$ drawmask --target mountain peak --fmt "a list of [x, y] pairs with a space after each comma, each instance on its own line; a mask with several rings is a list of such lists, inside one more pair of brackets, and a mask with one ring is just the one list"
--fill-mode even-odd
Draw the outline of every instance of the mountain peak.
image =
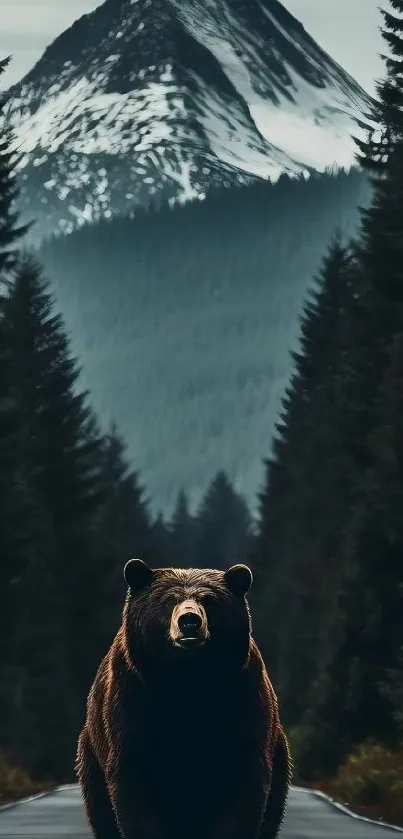
[[350, 135], [371, 104], [368, 95], [315, 42], [300, 23], [276, 0], [108, 0], [90, 14], [84, 15], [54, 41], [21, 83], [13, 88], [9, 118], [15, 130], [17, 145], [22, 156], [23, 201], [28, 212], [39, 218], [39, 231], [66, 230], [103, 215], [132, 212], [136, 205], [159, 199], [185, 200], [204, 196], [211, 185], [238, 183], [258, 178], [275, 179], [283, 172], [295, 175], [336, 165], [349, 168], [354, 158], [354, 145]]

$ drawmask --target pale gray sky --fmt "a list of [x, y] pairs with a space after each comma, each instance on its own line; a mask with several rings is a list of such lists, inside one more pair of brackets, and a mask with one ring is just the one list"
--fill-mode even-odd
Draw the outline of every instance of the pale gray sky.
[[[387, 5], [387, 0], [283, 0], [283, 4], [301, 21], [307, 30], [318, 42], [335, 59], [369, 91], [373, 92], [374, 78], [379, 78], [383, 72], [383, 66], [378, 54], [383, 48], [381, 35], [378, 30], [381, 20], [378, 5]], [[100, 5], [99, 0], [0, 0], [0, 56], [10, 54], [14, 57], [11, 66], [2, 79], [3, 84], [10, 84], [22, 77], [40, 57], [46, 46], [77, 18]]]

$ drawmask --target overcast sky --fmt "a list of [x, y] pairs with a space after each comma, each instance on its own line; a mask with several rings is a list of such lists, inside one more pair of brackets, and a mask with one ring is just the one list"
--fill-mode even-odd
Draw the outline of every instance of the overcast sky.
[[[387, 0], [283, 0], [283, 4], [302, 22], [307, 30], [318, 42], [329, 53], [369, 91], [373, 92], [374, 79], [382, 75], [383, 67], [378, 55], [382, 48], [382, 39], [378, 28], [382, 19], [377, 6], [387, 4]], [[0, 56], [9, 54], [13, 56], [12, 65], [2, 79], [3, 83], [10, 84], [22, 77], [40, 57], [44, 49], [60, 32], [73, 23], [75, 19], [100, 5], [99, 0], [0, 0]]]

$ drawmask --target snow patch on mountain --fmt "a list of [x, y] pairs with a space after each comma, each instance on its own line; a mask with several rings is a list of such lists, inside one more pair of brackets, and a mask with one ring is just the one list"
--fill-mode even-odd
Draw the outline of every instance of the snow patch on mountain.
[[354, 117], [358, 115], [345, 103], [344, 110], [335, 97], [329, 105], [329, 89], [318, 89], [313, 102], [312, 89], [305, 80], [298, 78], [292, 68], [288, 65], [287, 70], [296, 90], [298, 85], [298, 103], [283, 100], [278, 108], [261, 100], [250, 105], [251, 115], [259, 132], [269, 141], [278, 146], [288, 155], [301, 163], [318, 171], [322, 171], [333, 164], [347, 169], [354, 164], [355, 145], [351, 135], [360, 133]]
[[283, 171], [292, 169], [296, 175], [300, 170], [300, 166], [296, 163], [294, 168], [289, 158], [279, 149], [271, 148], [269, 156], [267, 147], [260, 142], [256, 142], [256, 134], [247, 123], [240, 110], [235, 107], [228, 109], [216, 94], [200, 83], [200, 95], [198, 99], [199, 118], [205, 130], [211, 151], [214, 156], [235, 169], [239, 169], [246, 173], [265, 179], [277, 180]]
[[[100, 92], [100, 81], [98, 77], [90, 81], [85, 78], [77, 80], [67, 89], [47, 99], [37, 110], [22, 121], [18, 131], [18, 150], [25, 154], [40, 149], [46, 149], [47, 153], [55, 152], [68, 140], [71, 151], [90, 155], [96, 153], [125, 153], [133, 149], [140, 153], [170, 139], [171, 135], [170, 121], [186, 115], [183, 102], [177, 91], [177, 86], [167, 83], [165, 74], [164, 80], [159, 83], [150, 82], [141, 89], [122, 94]], [[16, 110], [19, 103], [14, 103]]]
[[[283, 151], [296, 164], [322, 171], [333, 164], [347, 168], [354, 164], [355, 146], [350, 133], [359, 131], [356, 123], [362, 104], [359, 94], [345, 84], [339, 73], [334, 73], [329, 62], [329, 72], [325, 72], [326, 85], [316, 88], [295, 72], [291, 65], [283, 58], [283, 66], [287, 86], [277, 85], [274, 93], [267, 89], [267, 69], [261, 59], [259, 50], [265, 45], [256, 38], [250, 37], [221, 0], [215, 0], [201, 3], [197, 0], [187, 5], [180, 0], [171, 0], [192, 36], [211, 51], [219, 62], [223, 70], [247, 105], [250, 114], [259, 134], [273, 146]], [[271, 13], [260, 3], [261, 10], [283, 37], [306, 57], [306, 48], [286, 31]], [[278, 171], [276, 165], [266, 166], [259, 173], [255, 166], [249, 170], [267, 177], [266, 172], [270, 168], [269, 178]], [[266, 76], [265, 96], [260, 93], [256, 78], [260, 80]], [[324, 69], [315, 56], [308, 57], [319, 71]], [[221, 13], [217, 16], [217, 7]]]
[[360, 133], [359, 124], [369, 107], [369, 98], [350, 77], [319, 48], [300, 25], [279, 3], [266, 0], [108, 0], [102, 6], [78, 21], [52, 44], [28, 76], [12, 90], [9, 120], [15, 132], [15, 146], [21, 156], [22, 196], [28, 214], [39, 219], [36, 229], [48, 233], [55, 229], [68, 230], [103, 215], [132, 212], [136, 205], [148, 203], [157, 196], [170, 201], [203, 198], [211, 185], [236, 183], [261, 178], [276, 180], [283, 172], [295, 175], [336, 165], [348, 168], [354, 161], [355, 147], [351, 135]]

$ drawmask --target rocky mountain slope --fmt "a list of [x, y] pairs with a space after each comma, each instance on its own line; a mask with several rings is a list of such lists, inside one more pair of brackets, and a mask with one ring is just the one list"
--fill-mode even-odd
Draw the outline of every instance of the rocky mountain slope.
[[204, 195], [211, 186], [264, 178], [276, 179], [283, 171], [292, 174], [324, 169], [334, 164], [347, 167], [353, 162], [354, 148], [350, 133], [357, 133], [357, 123], [369, 112], [370, 98], [313, 40], [298, 21], [276, 0], [107, 0], [92, 13], [82, 17], [52, 43], [28, 75], [11, 90], [9, 118], [16, 132], [16, 145], [21, 155], [24, 209], [38, 221], [35, 229], [43, 234], [57, 229], [69, 231], [88, 220], [132, 211], [135, 206], [166, 199], [183, 200]]

